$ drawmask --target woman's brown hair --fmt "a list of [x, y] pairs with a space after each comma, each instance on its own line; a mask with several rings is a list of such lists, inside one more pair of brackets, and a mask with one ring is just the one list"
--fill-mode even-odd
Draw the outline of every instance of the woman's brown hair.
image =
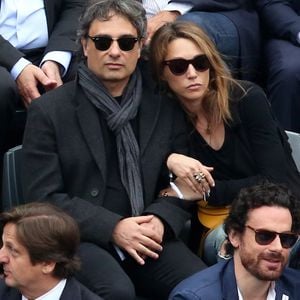
[[[162, 79], [163, 68], [164, 68], [163, 62], [167, 55], [168, 46], [174, 39], [183, 38], [192, 41], [208, 58], [210, 65], [210, 80], [208, 88], [203, 100], [203, 108], [211, 124], [216, 124], [222, 121], [227, 122], [232, 118], [229, 109], [229, 90], [231, 85], [235, 84], [239, 85], [232, 77], [228, 68], [211, 40], [203, 30], [193, 23], [185, 21], [174, 21], [176, 22], [166, 24], [157, 31], [152, 38], [150, 46], [149, 57], [153, 76], [161, 88], [165, 83]], [[193, 115], [189, 117], [193, 119]]]

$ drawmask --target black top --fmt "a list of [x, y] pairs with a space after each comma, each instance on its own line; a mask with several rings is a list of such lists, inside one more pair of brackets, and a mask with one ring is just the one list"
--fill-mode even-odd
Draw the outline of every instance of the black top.
[[211, 195], [208, 201], [214, 205], [219, 205], [230, 204], [241, 188], [253, 185], [257, 183], [263, 178], [276, 182], [287, 183], [294, 193], [300, 196], [300, 176], [295, 164], [292, 159], [290, 146], [287, 142], [287, 137], [274, 118], [270, 109], [270, 106], [263, 91], [257, 86], [248, 82], [241, 82], [247, 91], [245, 96], [236, 88], [231, 94], [230, 108], [233, 119], [228, 125], [225, 125], [225, 136], [224, 143], [219, 150], [215, 150], [209, 146], [199, 133], [191, 125], [190, 130], [190, 146], [191, 156], [201, 161], [204, 165], [214, 167], [212, 174], [216, 183], [216, 187], [211, 189]]

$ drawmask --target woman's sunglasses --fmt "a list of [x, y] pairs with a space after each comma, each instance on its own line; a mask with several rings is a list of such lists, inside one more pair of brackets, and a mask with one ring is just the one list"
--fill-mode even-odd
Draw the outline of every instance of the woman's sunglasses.
[[117, 41], [119, 48], [123, 51], [129, 51], [133, 49], [135, 45], [135, 44], [139, 39], [135, 37], [127, 37], [113, 38], [109, 36], [97, 36], [91, 37], [93, 36], [88, 36], [94, 43], [97, 50], [104, 51], [108, 50], [110, 48], [113, 41]]
[[210, 63], [206, 55], [202, 54], [204, 55], [199, 55], [194, 57], [193, 59], [187, 60], [182, 58], [169, 60], [163, 61], [163, 65], [167, 65], [172, 73], [177, 76], [182, 75], [186, 72], [190, 64], [192, 64], [195, 69], [200, 72], [204, 72], [210, 68]]
[[248, 225], [245, 226], [255, 232], [255, 241], [260, 245], [267, 245], [273, 242], [274, 240], [277, 236], [278, 235], [280, 239], [282, 247], [287, 249], [293, 247], [297, 241], [299, 237], [299, 235], [295, 233], [291, 233], [287, 232], [279, 233], [274, 231], [270, 231], [263, 229], [255, 229], [252, 227]]

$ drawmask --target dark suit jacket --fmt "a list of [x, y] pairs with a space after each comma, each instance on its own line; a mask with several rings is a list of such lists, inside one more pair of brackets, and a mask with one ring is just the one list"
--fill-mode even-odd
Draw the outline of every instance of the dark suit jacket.
[[[78, 19], [81, 13], [85, 0], [44, 0], [49, 38], [47, 47], [41, 52], [42, 56], [50, 51], [69, 51], [74, 52], [76, 49], [76, 45], [75, 41], [76, 37], [76, 32], [78, 25]], [[24, 54], [11, 45], [11, 44], [0, 35], [0, 66], [7, 68], [9, 72], [14, 65]], [[1, 6], [1, 0], [0, 1]]]
[[268, 35], [272, 38], [276, 38], [288, 40], [299, 46], [299, 44], [297, 40], [297, 36], [300, 31], [300, 1], [296, 0], [292, 1], [264, 0], [256, 0], [256, 5], [262, 21], [265, 26]]
[[[29, 109], [23, 144], [24, 155], [23, 160], [23, 189], [26, 201], [43, 200], [48, 200], [67, 210], [79, 223], [83, 240], [92, 242], [103, 247], [109, 247], [113, 229], [122, 216], [113, 211], [106, 208], [104, 201], [106, 186], [108, 162], [106, 158], [102, 129], [99, 120], [99, 115], [94, 106], [89, 102], [75, 81], [45, 94], [39, 99], [33, 102]], [[140, 144], [142, 180], [144, 184], [144, 195], [145, 213], [152, 213], [158, 216], [167, 223], [174, 233], [179, 234], [189, 215], [181, 206], [182, 202], [176, 198], [167, 199], [168, 197], [161, 198], [155, 201], [159, 186], [163, 183], [160, 176], [161, 170], [169, 153], [185, 151], [186, 139], [183, 113], [176, 102], [164, 99], [144, 86], [138, 119], [138, 140]]]
[[[237, 285], [234, 270], [233, 258], [226, 262], [220, 262], [211, 267], [207, 268], [207, 269], [197, 273], [183, 281], [175, 287], [168, 300], [235, 300], [239, 300], [237, 289]], [[280, 278], [276, 282], [275, 286], [276, 294], [276, 300], [287, 299], [292, 300], [296, 300], [300, 299], [300, 272], [292, 269], [286, 268]], [[289, 298], [282, 298], [284, 294]]]
[[239, 78], [256, 82], [258, 79], [258, 73], [260, 58], [260, 35], [259, 20], [252, 0], [232, 0], [228, 1], [220, 0], [173, 0], [169, 2], [186, 3], [193, 5], [192, 11], [217, 12], [224, 15], [230, 19], [235, 25], [239, 34], [240, 42], [240, 56], [241, 58], [240, 65], [241, 70]]
[[[60, 300], [101, 300], [102, 298], [93, 293], [80, 283], [74, 278], [69, 278], [67, 281], [66, 285], [60, 298]], [[5, 282], [1, 278], [0, 283], [0, 299], [5, 300], [19, 300], [23, 299], [21, 294], [17, 289], [6, 286]]]

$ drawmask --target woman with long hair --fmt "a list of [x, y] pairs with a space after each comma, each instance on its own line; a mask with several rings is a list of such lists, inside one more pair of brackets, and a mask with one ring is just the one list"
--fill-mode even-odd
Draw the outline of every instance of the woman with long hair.
[[[264, 179], [274, 182], [285, 183], [300, 198], [300, 176], [292, 157], [286, 134], [279, 126], [273, 115], [268, 101], [262, 89], [251, 82], [239, 81], [234, 80], [220, 55], [207, 35], [196, 24], [180, 21], [172, 23], [168, 23], [158, 30], [152, 39], [150, 47], [150, 63], [153, 71], [153, 75], [161, 91], [180, 103], [186, 113], [190, 128], [188, 134], [190, 150], [190, 157], [185, 156], [174, 153], [170, 155], [167, 161], [168, 168], [179, 180], [180, 185], [172, 182], [176, 194], [184, 197], [188, 186], [192, 191], [198, 191], [198, 198], [205, 199], [205, 205], [212, 207], [225, 207], [231, 204], [241, 188], [253, 185]], [[214, 259], [207, 258], [208, 264], [213, 263]]]

